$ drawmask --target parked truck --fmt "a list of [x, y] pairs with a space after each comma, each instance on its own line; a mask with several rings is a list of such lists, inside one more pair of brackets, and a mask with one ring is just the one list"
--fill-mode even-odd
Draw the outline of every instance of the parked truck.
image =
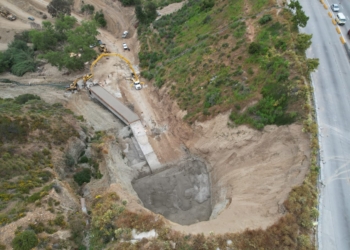
[[5, 18], [11, 21], [13, 21], [17, 19], [15, 15], [12, 14], [8, 11], [1, 7], [0, 8], [0, 15]]

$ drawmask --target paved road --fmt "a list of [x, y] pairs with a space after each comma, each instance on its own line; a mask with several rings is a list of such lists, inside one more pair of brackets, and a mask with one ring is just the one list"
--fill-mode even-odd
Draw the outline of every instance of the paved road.
[[[307, 27], [300, 31], [313, 34], [312, 45], [307, 52], [308, 57], [316, 57], [320, 59], [320, 65], [317, 71], [312, 74], [316, 104], [317, 116], [319, 126], [321, 155], [321, 180], [325, 185], [321, 188], [320, 209], [320, 213], [318, 233], [318, 239], [319, 249], [326, 250], [350, 250], [350, 180], [349, 176], [350, 172], [350, 63], [344, 48], [340, 41], [340, 35], [336, 33], [335, 27], [323, 6], [318, 0], [300, 0], [305, 12], [310, 18]], [[346, 26], [341, 28], [343, 34], [346, 35]], [[345, 15], [350, 15], [350, 2], [347, 0], [340, 0], [349, 2], [349, 11]], [[350, 19], [347, 25], [350, 27]], [[345, 37], [349, 45], [350, 41]]]

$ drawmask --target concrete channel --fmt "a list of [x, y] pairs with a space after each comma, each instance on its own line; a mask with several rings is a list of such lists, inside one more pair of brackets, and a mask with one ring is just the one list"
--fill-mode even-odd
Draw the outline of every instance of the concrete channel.
[[102, 104], [121, 120], [127, 125], [129, 125], [138, 144], [152, 172], [158, 171], [162, 167], [153, 149], [148, 140], [146, 132], [137, 114], [135, 113], [122, 103], [106, 90], [100, 86], [97, 85], [90, 88], [89, 91], [91, 97], [97, 100]]

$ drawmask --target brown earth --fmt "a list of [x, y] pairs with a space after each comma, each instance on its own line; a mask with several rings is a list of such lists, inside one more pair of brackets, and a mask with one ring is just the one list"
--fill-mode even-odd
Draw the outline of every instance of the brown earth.
[[[130, 74], [128, 67], [120, 58], [102, 59], [95, 68], [94, 80], [106, 84], [106, 88], [117, 96], [122, 95], [123, 100], [132, 105], [146, 127], [150, 142], [161, 163], [173, 163], [188, 156], [189, 152], [205, 160], [208, 164], [208, 170], [211, 174], [213, 213], [210, 220], [187, 226], [170, 223], [175, 229], [189, 233], [214, 233], [236, 232], [249, 228], [265, 228], [275, 222], [284, 212], [282, 205], [292, 187], [301, 184], [308, 169], [310, 149], [308, 135], [303, 133], [301, 125], [281, 126], [269, 126], [260, 132], [244, 126], [229, 128], [228, 114], [221, 114], [209, 121], [189, 125], [182, 120], [186, 112], [179, 109], [176, 103], [168, 97], [167, 89], [158, 90], [147, 82], [141, 91], [136, 91], [126, 79]], [[109, 50], [124, 55], [137, 69], [139, 44], [136, 31], [133, 25], [136, 20], [132, 8], [123, 8], [118, 1], [101, 0], [83, 2], [93, 4], [95, 8], [103, 10], [108, 22], [108, 28], [100, 31], [99, 39], [106, 43]], [[89, 99], [85, 90], [75, 94], [64, 94], [63, 90], [36, 86], [18, 87], [1, 86], [0, 97], [9, 97], [29, 92], [38, 94], [46, 100], [63, 102], [78, 115], [82, 115], [95, 130], [108, 130], [120, 126], [116, 120], [108, 111]], [[118, 191], [120, 196], [129, 200], [129, 206], [135, 210], [143, 209], [131, 186], [132, 174], [121, 157], [121, 148], [111, 141], [106, 157], [106, 168], [104, 173], [108, 173], [109, 178], [104, 179], [111, 184], [110, 189]], [[53, 67], [46, 65], [41, 73], [27, 73], [22, 79], [8, 74], [1, 74], [0, 78], [6, 78], [25, 83], [69, 82], [89, 71], [79, 72], [66, 76]], [[21, 20], [11, 22], [1, 18], [0, 24], [6, 22], [6, 25], [0, 26], [2, 33], [0, 42], [13, 39], [14, 32], [30, 28], [27, 23]], [[45, 12], [45, 4], [49, 1], [39, 0], [4, 0], [1, 2], [28, 7], [22, 9], [36, 18], [34, 9]], [[129, 30], [131, 36], [125, 40], [120, 38], [123, 30]], [[129, 52], [123, 52], [121, 45], [125, 41], [132, 50]], [[157, 135], [151, 132], [152, 128], [158, 128], [161, 134]], [[78, 12], [80, 1], [75, 1], [74, 10]], [[75, 12], [74, 16], [81, 20], [86, 17]], [[95, 195], [99, 192], [94, 191], [91, 185], [91, 195]]]

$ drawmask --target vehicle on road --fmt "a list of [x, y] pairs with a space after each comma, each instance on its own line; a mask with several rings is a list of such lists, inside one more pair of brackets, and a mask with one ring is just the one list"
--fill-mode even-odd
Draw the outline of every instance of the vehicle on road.
[[345, 25], [346, 21], [346, 18], [344, 14], [340, 12], [336, 15], [336, 18], [335, 19], [338, 24], [338, 25], [343, 26], [341, 25]]
[[340, 10], [339, 4], [333, 4], [332, 3], [331, 8], [333, 11], [334, 12], [339, 12]]
[[29, 20], [33, 21], [36, 20], [32, 17], [28, 17]]
[[122, 35], [122, 38], [126, 38], [128, 34], [128, 31], [124, 31]]

